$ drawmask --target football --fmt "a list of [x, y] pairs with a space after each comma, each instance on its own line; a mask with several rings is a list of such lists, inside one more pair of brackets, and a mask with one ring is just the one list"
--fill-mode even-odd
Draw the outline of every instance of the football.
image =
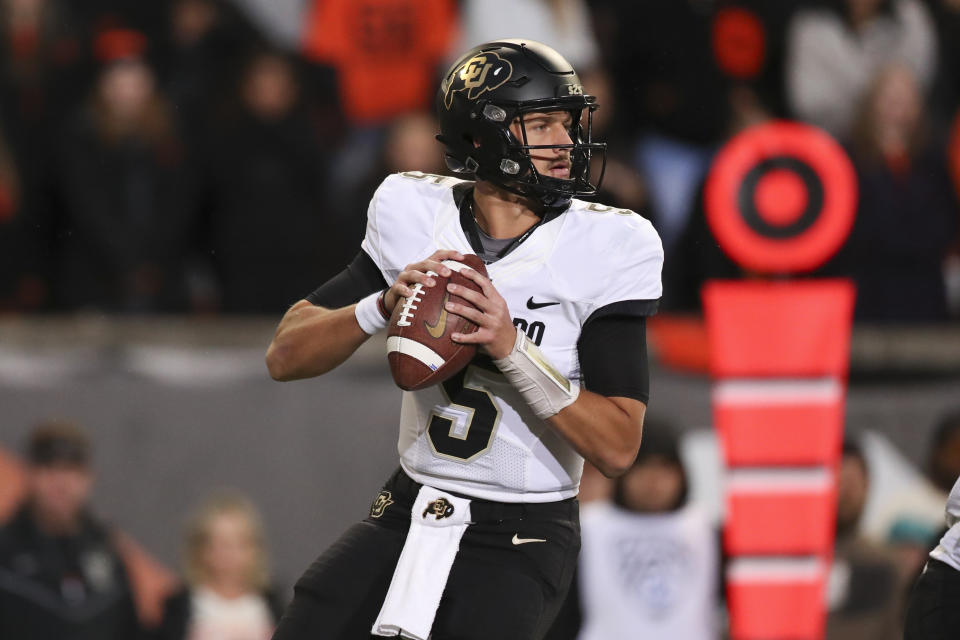
[[448, 312], [445, 307], [447, 300], [462, 304], [471, 304], [462, 298], [447, 292], [447, 284], [451, 282], [479, 291], [479, 286], [459, 272], [465, 265], [486, 276], [486, 267], [477, 255], [467, 254], [462, 262], [447, 260], [442, 263], [453, 271], [449, 277], [442, 277], [432, 272], [428, 272], [436, 281], [435, 287], [427, 287], [419, 283], [412, 287], [413, 295], [399, 301], [392, 313], [387, 336], [387, 352], [392, 375], [397, 385], [404, 390], [417, 390], [441, 383], [463, 369], [476, 353], [476, 346], [456, 343], [449, 337], [454, 333], [470, 333], [477, 330], [476, 325], [462, 317]]

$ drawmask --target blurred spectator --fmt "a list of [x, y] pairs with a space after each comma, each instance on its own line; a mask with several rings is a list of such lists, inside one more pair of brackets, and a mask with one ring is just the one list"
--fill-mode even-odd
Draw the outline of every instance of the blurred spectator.
[[729, 116], [726, 94], [728, 82], [715, 61], [711, 41], [713, 3], [691, 0], [660, 2], [656, 0], [603, 0], [594, 4], [594, 13], [601, 36], [606, 68], [609, 72], [618, 110], [623, 116], [616, 124], [617, 136], [624, 136], [634, 146], [632, 162], [646, 178], [655, 224], [667, 253], [671, 251], [689, 213], [696, 187], [707, 170], [714, 145], [723, 138]]
[[843, 249], [825, 269], [827, 273], [852, 277], [857, 287], [855, 316], [858, 321], [881, 322], [938, 322], [948, 319], [944, 275], [944, 261], [957, 232], [960, 210], [947, 170], [943, 144], [931, 136], [925, 116], [922, 93], [912, 71], [904, 65], [896, 64], [882, 70], [873, 80], [863, 99], [851, 148], [851, 157], [856, 168], [859, 185], [859, 205], [853, 229]]
[[308, 59], [335, 67], [338, 73], [340, 97], [351, 123], [360, 126], [380, 125], [401, 114], [430, 107], [438, 79], [438, 69], [450, 49], [456, 18], [456, 6], [452, 0], [312, 0], [304, 37], [303, 52]]
[[938, 61], [931, 107], [936, 118], [941, 122], [950, 121], [960, 104], [960, 0], [928, 0], [927, 4], [938, 33]]
[[382, 172], [375, 179], [378, 185], [389, 172], [420, 170], [425, 173], [443, 174], [447, 171], [443, 157], [443, 152], [437, 148], [436, 137], [440, 127], [431, 112], [416, 112], [403, 115], [393, 121], [387, 131], [381, 164]]
[[85, 1], [71, 3], [86, 32], [96, 37], [102, 32], [125, 27], [131, 28], [147, 35], [148, 40], [152, 43], [160, 39], [166, 27], [165, 16], [168, 9], [169, 0], [158, 2], [130, 2], [130, 0], [83, 0]]
[[[708, 279], [738, 279], [749, 275], [721, 249], [707, 222], [704, 194], [706, 182], [705, 176], [699, 184], [682, 232], [676, 241], [675, 250], [666, 254], [663, 272], [664, 294], [661, 303], [661, 309], [672, 312], [698, 312], [701, 307], [701, 289]], [[732, 87], [729, 93], [730, 119], [730, 139], [752, 126], [771, 121], [773, 116], [759, 97], [756, 91], [745, 85]]]
[[25, 311], [35, 309], [44, 301], [46, 290], [39, 274], [42, 270], [31, 242], [32, 236], [25, 228], [23, 212], [23, 192], [18, 168], [0, 130], [0, 312], [11, 311]]
[[706, 217], [704, 193], [705, 184], [701, 183], [697, 190], [689, 216], [672, 252], [666, 254], [663, 272], [664, 292], [660, 307], [662, 311], [676, 313], [701, 313], [701, 289], [709, 279], [740, 279], [745, 277], [745, 271], [721, 249], [708, 224]]
[[442, 175], [449, 174], [442, 149], [437, 144], [436, 137], [439, 127], [435, 117], [429, 111], [407, 113], [394, 119], [386, 129], [383, 143], [377, 159], [365, 173], [354, 190], [341, 197], [334, 196], [335, 201], [344, 202], [350, 218], [345, 220], [356, 240], [352, 246], [356, 247], [363, 236], [366, 222], [366, 212], [373, 193], [387, 175], [398, 172], [413, 171]]
[[892, 556], [896, 562], [901, 586], [904, 591], [902, 595], [906, 598], [910, 587], [920, 575], [930, 551], [936, 544], [943, 531], [941, 527], [933, 523], [913, 517], [909, 514], [905, 514], [893, 523], [889, 531], [884, 545], [892, 551]]
[[40, 249], [32, 218], [33, 202], [48, 150], [63, 119], [80, 100], [90, 78], [87, 37], [77, 17], [74, 4], [59, 0], [0, 0], [0, 310], [31, 311], [49, 304], [49, 290], [45, 278], [50, 256]]
[[167, 21], [169, 27], [159, 52], [155, 57], [166, 95], [176, 109], [186, 137], [193, 140], [201, 134], [210, 113], [211, 106], [219, 103], [232, 87], [237, 71], [237, 64], [258, 40], [258, 34], [237, 10], [225, 0], [175, 0], [169, 3]]
[[15, 162], [9, 151], [4, 136], [0, 134], [0, 224], [5, 224], [11, 221], [16, 217], [19, 206], [20, 192], [19, 176]]
[[63, 423], [40, 424], [32, 431], [27, 452], [28, 497], [23, 507], [0, 531], [0, 637], [19, 640], [129, 640], [137, 637], [139, 632], [133, 600], [125, 568], [117, 550], [113, 533], [89, 512], [88, 506], [93, 479], [90, 463], [90, 447], [86, 436], [78, 427]]
[[524, 38], [543, 43], [556, 49], [578, 72], [585, 85], [590, 85], [586, 80], [599, 65], [598, 47], [594, 35], [588, 6], [584, 0], [466, 0], [461, 3], [461, 28], [459, 42], [453, 51], [466, 51], [479, 44], [505, 38]]
[[191, 520], [186, 531], [183, 554], [187, 586], [170, 597], [166, 603], [163, 621], [155, 640], [266, 640], [270, 638], [284, 606], [269, 589], [269, 572], [263, 528], [259, 514], [251, 502], [240, 494], [222, 493], [207, 499]]
[[716, 3], [711, 25], [711, 45], [715, 61], [722, 73], [733, 82], [733, 86], [746, 87], [756, 94], [764, 109], [779, 117], [788, 116], [783, 75], [788, 25], [797, 8], [810, 4], [808, 0], [781, 0], [775, 3], [764, 0], [722, 0]]
[[872, 80], [881, 69], [892, 62], [899, 62], [911, 68], [925, 91], [932, 84], [936, 63], [936, 34], [927, 8], [918, 0], [829, 0], [826, 6], [802, 10], [795, 15], [790, 26], [787, 63], [788, 99], [794, 116], [823, 128], [842, 141], [849, 139], [855, 125], [856, 108]]
[[[891, 443], [877, 433], [865, 434], [861, 442], [873, 472], [870, 495], [859, 529], [864, 536], [891, 549], [901, 568], [901, 574], [908, 577], [908, 583], [912, 581], [922, 567], [924, 560], [943, 526], [943, 505], [951, 485], [949, 480], [940, 480], [954, 469], [953, 473], [960, 475], [960, 461], [951, 459], [952, 438], [950, 423], [954, 422], [952, 429], [960, 429], [960, 414], [942, 416], [926, 451], [926, 467], [915, 469]], [[914, 421], [903, 422], [903, 428], [919, 430], [921, 426]]]
[[869, 488], [869, 471], [865, 457], [858, 445], [848, 440], [844, 445], [838, 476], [837, 515], [835, 551], [827, 588], [828, 607], [827, 640], [878, 640], [899, 638], [903, 609], [904, 582], [898, 571], [896, 560], [890, 550], [877, 546], [858, 533], [858, 527]]
[[73, 4], [59, 0], [0, 0], [0, 125], [7, 133], [18, 165], [30, 174], [40, 159], [38, 153], [57, 122], [79, 101], [89, 79], [85, 69], [87, 61], [85, 35], [73, 14]]
[[646, 182], [641, 174], [633, 164], [633, 142], [619, 132], [617, 123], [623, 116], [618, 112], [610, 75], [596, 68], [584, 81], [590, 84], [584, 89], [596, 97], [599, 108], [593, 115], [593, 139], [607, 144], [605, 167], [599, 158], [595, 158], [591, 170], [591, 178], [594, 183], [600, 178], [600, 171], [603, 170], [603, 180], [595, 200], [608, 206], [629, 209], [636, 212], [649, 219], [654, 219], [655, 215], [651, 210]]
[[[241, 76], [232, 112], [226, 113], [213, 126], [206, 153], [210, 212], [208, 245], [220, 287], [220, 308], [229, 312], [271, 312], [288, 307], [349, 262], [362, 235], [362, 222], [354, 225], [354, 218], [362, 220], [366, 209], [350, 212], [326, 199], [328, 157], [301, 103], [301, 83], [292, 61], [282, 53], [266, 50], [251, 55]], [[360, 235], [346, 238], [350, 231]]]
[[727, 119], [727, 111], [724, 96], [726, 83], [713, 58], [710, 33], [711, 17], [709, 4], [695, 0], [681, 0], [665, 3], [654, 0], [603, 0], [594, 4], [595, 19], [601, 32], [600, 41], [613, 82], [618, 107], [626, 117], [624, 123], [626, 133], [631, 136], [651, 130], [664, 137], [699, 147], [712, 145], [724, 136]]
[[157, 90], [154, 74], [141, 57], [147, 45], [141, 33], [120, 29], [102, 32], [95, 44], [96, 56], [104, 62], [91, 100], [76, 113], [60, 139], [45, 194], [47, 198], [37, 215], [56, 232], [55, 294], [59, 306], [68, 309], [92, 308], [114, 312], [148, 312], [182, 310], [186, 304], [182, 263], [190, 222], [188, 176], [185, 154], [166, 100]]
[[314, 65], [327, 68], [335, 74], [337, 95], [350, 128], [335, 163], [330, 167], [332, 180], [351, 191], [375, 159], [382, 142], [383, 128], [392, 119], [405, 113], [430, 109], [456, 29], [457, 9], [455, 0], [309, 0], [303, 38], [303, 56]]
[[[609, 640], [613, 638], [678, 638], [696, 640], [719, 638], [719, 539], [704, 513], [687, 501], [687, 475], [682, 463], [675, 435], [651, 421], [645, 425], [642, 446], [633, 467], [615, 481], [612, 502], [598, 501], [587, 504], [581, 512], [582, 544], [578, 579], [563, 612], [548, 637], [552, 640], [575, 637], [581, 640]], [[576, 615], [578, 605], [582, 614], [582, 626]]]
[[581, 478], [578, 500], [582, 506], [592, 502], [603, 501], [608, 501], [613, 497], [614, 484], [613, 480], [605, 476], [592, 464], [586, 460]]

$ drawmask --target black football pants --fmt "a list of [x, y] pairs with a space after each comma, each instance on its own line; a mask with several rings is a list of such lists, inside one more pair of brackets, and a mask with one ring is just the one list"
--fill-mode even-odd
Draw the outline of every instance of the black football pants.
[[[565, 598], [576, 566], [580, 543], [578, 500], [573, 499], [543, 504], [513, 504], [476, 500], [471, 501], [471, 523], [462, 539], [432, 629], [431, 640], [536, 640], [545, 635]], [[382, 488], [392, 502], [380, 514], [374, 507], [369, 517], [352, 527], [311, 565], [295, 586], [295, 597], [280, 621], [273, 640], [366, 640], [382, 605], [405, 540], [410, 520], [410, 510], [420, 486], [399, 469]], [[515, 537], [541, 539], [546, 541], [514, 544]]]
[[960, 571], [938, 560], [930, 559], [924, 572], [917, 581], [911, 594], [906, 618], [904, 640], [954, 640], [960, 637]]

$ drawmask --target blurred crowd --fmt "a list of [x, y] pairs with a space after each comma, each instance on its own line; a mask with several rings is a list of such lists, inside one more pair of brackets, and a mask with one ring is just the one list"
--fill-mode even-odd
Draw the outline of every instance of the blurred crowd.
[[208, 495], [190, 514], [182, 532], [180, 579], [166, 578], [164, 569], [154, 567], [134, 543], [89, 507], [95, 478], [91, 443], [85, 431], [72, 423], [53, 421], [36, 425], [26, 446], [26, 493], [10, 514], [0, 514], [0, 637], [30, 639], [123, 640], [268, 640], [285, 604], [273, 586], [264, 529], [257, 507], [244, 495], [227, 490]]
[[[0, 313], [100, 312], [114, 314], [278, 314], [346, 265], [360, 247], [368, 199], [387, 173], [411, 170], [446, 174], [431, 103], [441, 75], [457, 54], [482, 41], [522, 36], [547, 43], [565, 54], [601, 105], [593, 130], [610, 147], [600, 202], [637, 211], [655, 223], [666, 248], [664, 311], [698, 312], [700, 285], [710, 277], [750, 277], [721, 252], [705, 223], [703, 190], [714, 157], [725, 142], [751, 125], [787, 118], [824, 128], [846, 149], [855, 168], [860, 193], [856, 222], [845, 247], [813, 275], [850, 277], [856, 281], [858, 322], [940, 324], [960, 321], [960, 0], [305, 0], [295, 43], [281, 42], [255, 17], [270, 11], [270, 0], [0, 0]], [[75, 425], [39, 424], [24, 449], [26, 497], [11, 514], [0, 513], [0, 637], [121, 638], [265, 640], [285, 602], [270, 571], [264, 523], [247, 497], [228, 492], [203, 498], [183, 529], [180, 578], [151, 613], [138, 589], [128, 545], [89, 506], [94, 487], [91, 442]], [[690, 467], [671, 428], [650, 419], [640, 456], [629, 473], [612, 483], [588, 467], [583, 483], [583, 551], [577, 585], [549, 639], [636, 637], [717, 638], [724, 636], [723, 552], [718, 527], [689, 498]], [[898, 637], [906, 594], [940, 532], [908, 509], [917, 496], [892, 497], [884, 524], [867, 533], [861, 520], [875, 472], [859, 443], [849, 439], [839, 469], [836, 558], [828, 590], [828, 639]], [[950, 414], [936, 429], [925, 472], [940, 501], [960, 474], [960, 414]]]
[[112, 313], [277, 313], [341, 269], [358, 249], [371, 190], [388, 173], [404, 169], [446, 174], [431, 108], [440, 75], [456, 54], [484, 40], [520, 36], [542, 41], [564, 53], [603, 106], [595, 122], [596, 136], [611, 146], [600, 202], [636, 210], [654, 222], [666, 246], [664, 309], [691, 312], [699, 308], [699, 286], [706, 278], [745, 275], [720, 252], [704, 224], [702, 186], [715, 153], [733, 134], [775, 117], [797, 119], [821, 126], [845, 146], [856, 168], [861, 197], [854, 231], [840, 254], [816, 274], [853, 276], [859, 288], [857, 319], [869, 322], [943, 322], [960, 317], [960, 262], [957, 191], [960, 180], [960, 127], [954, 125], [960, 101], [960, 5], [956, 0], [778, 0], [304, 0], [296, 46], [271, 40], [267, 26], [253, 18], [270, 12], [268, 0], [165, 0], [147, 3], [118, 0], [0, 0], [0, 312], [93, 311]]
[[[96, 467], [93, 444], [84, 428], [62, 420], [35, 424], [23, 448], [23, 489], [19, 499], [0, 506], [0, 637], [23, 639], [71, 638], [85, 640], [268, 640], [289, 598], [293, 576], [276, 576], [270, 565], [268, 531], [256, 505], [241, 492], [222, 490], [200, 495], [179, 532], [172, 523], [168, 534], [180, 538], [181, 560], [174, 573], [156, 564], [106, 518], [91, 507]], [[695, 474], [702, 473], [670, 424], [653, 417], [645, 426], [644, 443], [631, 469], [612, 481], [587, 464], [580, 492], [582, 544], [575, 583], [546, 640], [610, 640], [616, 638], [677, 638], [683, 640], [718, 640], [727, 637], [724, 580], [725, 560], [720, 527], [705, 505], [691, 496]], [[882, 460], [870, 454], [857, 437], [847, 436], [837, 472], [836, 540], [825, 596], [828, 640], [894, 640], [900, 638], [910, 590], [944, 530], [942, 518], [919, 517], [913, 507], [923, 496], [881, 496], [892, 505], [880, 531], [872, 532], [862, 523], [868, 499], [884, 471]], [[940, 514], [950, 486], [960, 475], [960, 410], [943, 414], [930, 440], [924, 486], [937, 493]]]

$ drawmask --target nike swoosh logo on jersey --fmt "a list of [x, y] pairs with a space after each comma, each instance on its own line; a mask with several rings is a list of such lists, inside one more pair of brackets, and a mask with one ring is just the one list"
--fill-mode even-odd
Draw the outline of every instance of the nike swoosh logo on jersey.
[[560, 304], [560, 302], [534, 302], [532, 295], [528, 300], [526, 304], [527, 308], [531, 310], [534, 310], [542, 308]]
[[424, 320], [424, 325], [428, 333], [434, 338], [439, 338], [444, 334], [448, 313], [446, 307], [446, 305], [450, 294], [445, 294], [441, 305], [442, 311], [436, 325], [431, 325]]
[[519, 538], [517, 533], [515, 533], [512, 539], [512, 545], [518, 545], [535, 542], [546, 542], [546, 539], [526, 538]]

